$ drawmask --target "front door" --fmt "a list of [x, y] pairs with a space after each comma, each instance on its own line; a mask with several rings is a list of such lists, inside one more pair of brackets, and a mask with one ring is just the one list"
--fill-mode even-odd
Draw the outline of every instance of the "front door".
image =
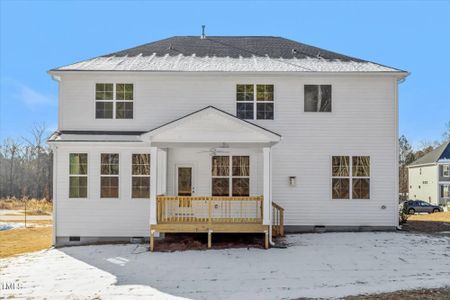
[[193, 192], [193, 168], [190, 166], [178, 166], [177, 169], [177, 195], [180, 196], [192, 196]]

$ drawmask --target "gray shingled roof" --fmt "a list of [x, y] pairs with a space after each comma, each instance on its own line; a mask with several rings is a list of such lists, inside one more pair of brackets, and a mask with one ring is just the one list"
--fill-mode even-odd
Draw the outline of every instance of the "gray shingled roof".
[[120, 56], [136, 56], [140, 54], [143, 56], [150, 56], [154, 54], [161, 56], [167, 55], [174, 56], [181, 54], [185, 56], [190, 56], [195, 54], [198, 57], [214, 56], [219, 57], [230, 57], [234, 58], [243, 57], [265, 57], [290, 59], [293, 58], [310, 58], [338, 59], [344, 61], [349, 61], [364, 62], [364, 60], [359, 59], [340, 54], [280, 37], [268, 36], [209, 36], [203, 39], [197, 36], [175, 36], [169, 38], [149, 43], [103, 56], [103, 57]]
[[411, 167], [419, 165], [432, 164], [437, 162], [441, 160], [450, 160], [450, 141], [444, 143], [432, 151], [428, 153], [422, 157], [418, 159], [409, 165]]
[[398, 69], [322, 49], [280, 37], [266, 36], [211, 36], [202, 39], [198, 36], [176, 36], [101, 56], [54, 69], [50, 71], [190, 71], [196, 72], [203, 71], [222, 71], [265, 72], [269, 71], [278, 72], [400, 72], [407, 76], [406, 72]]

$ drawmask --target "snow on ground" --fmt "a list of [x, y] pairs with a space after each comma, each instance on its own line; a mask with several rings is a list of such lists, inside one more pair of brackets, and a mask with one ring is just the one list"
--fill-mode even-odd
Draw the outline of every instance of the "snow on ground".
[[0, 222], [0, 231], [8, 230], [12, 229], [25, 227], [25, 224], [23, 223], [12, 223]]
[[288, 249], [237, 249], [177, 252], [169, 253], [148, 252], [144, 245], [106, 245], [71, 247], [38, 252], [14, 258], [0, 260], [0, 275], [2, 283], [17, 282], [22, 288], [14, 291], [0, 291], [0, 296], [35, 297], [91, 299], [95, 297], [123, 299], [135, 298], [150, 299], [175, 299], [181, 297], [196, 299], [275, 299], [303, 297], [340, 297], [353, 294], [386, 292], [403, 289], [431, 288], [450, 285], [450, 237], [412, 234], [394, 232], [388, 233], [334, 233], [291, 235], [287, 236]]

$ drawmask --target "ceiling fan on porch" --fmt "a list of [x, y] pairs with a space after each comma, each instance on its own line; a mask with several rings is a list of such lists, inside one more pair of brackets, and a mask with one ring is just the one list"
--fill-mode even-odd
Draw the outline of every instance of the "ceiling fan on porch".
[[220, 149], [222, 148], [211, 148], [208, 150], [200, 151], [197, 153], [209, 153], [211, 157], [212, 156], [216, 156], [217, 154], [224, 153], [229, 153], [229, 151], [223, 150]]

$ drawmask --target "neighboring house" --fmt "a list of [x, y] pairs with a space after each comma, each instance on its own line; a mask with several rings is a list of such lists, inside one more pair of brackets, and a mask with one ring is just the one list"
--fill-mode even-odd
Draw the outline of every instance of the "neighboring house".
[[408, 166], [409, 182], [409, 198], [414, 200], [417, 199], [426, 201], [432, 204], [446, 206], [450, 200], [450, 141], [443, 144], [412, 163]]
[[86, 243], [97, 241], [128, 240], [132, 237], [145, 237], [162, 232], [208, 232], [209, 238], [213, 232], [265, 232], [267, 245], [272, 232], [282, 234], [283, 208], [286, 231], [343, 230], [394, 229], [398, 222], [398, 82], [409, 74], [405, 71], [328, 51], [279, 37], [203, 37], [184, 36], [170, 38], [50, 70], [50, 74], [59, 84], [59, 130], [48, 140], [54, 151], [54, 206], [55, 244]]

